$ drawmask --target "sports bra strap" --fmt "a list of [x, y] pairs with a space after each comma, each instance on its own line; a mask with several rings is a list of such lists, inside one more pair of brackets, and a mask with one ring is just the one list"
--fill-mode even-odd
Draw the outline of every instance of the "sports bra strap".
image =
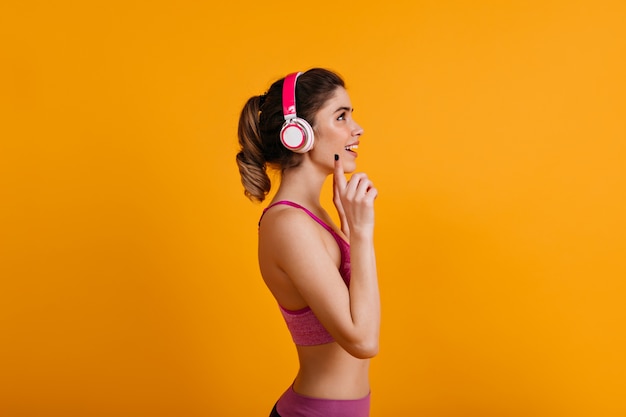
[[[272, 204], [263, 210], [263, 214], [261, 217], [262, 220], [263, 215], [271, 208], [277, 205], [287, 205], [293, 207], [298, 208], [304, 211], [319, 224], [332, 234], [336, 234], [335, 230], [334, 230], [322, 220], [306, 208], [294, 202], [286, 200], [282, 200]], [[259, 222], [260, 224], [260, 219]]]

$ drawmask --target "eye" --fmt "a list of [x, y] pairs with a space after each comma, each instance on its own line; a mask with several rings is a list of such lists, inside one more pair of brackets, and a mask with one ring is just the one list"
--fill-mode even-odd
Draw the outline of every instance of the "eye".
[[346, 112], [342, 112], [337, 119], [338, 120], [345, 120], [346, 116]]

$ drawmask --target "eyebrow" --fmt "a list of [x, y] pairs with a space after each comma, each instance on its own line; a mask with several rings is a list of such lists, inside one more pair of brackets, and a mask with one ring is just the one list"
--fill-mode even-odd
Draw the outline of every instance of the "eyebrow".
[[345, 106], [341, 106], [343, 107], [339, 107], [337, 110], [336, 109], [334, 113], [336, 113], [340, 111], [345, 111], [343, 110], [353, 112], [354, 110], [355, 109], [351, 108]]

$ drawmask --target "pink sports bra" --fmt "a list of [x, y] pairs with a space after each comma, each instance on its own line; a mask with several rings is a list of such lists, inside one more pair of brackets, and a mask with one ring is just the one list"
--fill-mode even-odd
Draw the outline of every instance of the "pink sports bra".
[[[279, 305], [280, 310], [284, 318], [293, 340], [296, 345], [307, 346], [326, 344], [335, 341], [319, 321], [309, 306], [299, 310], [288, 310]], [[305, 212], [332, 235], [338, 244], [341, 254], [341, 260], [339, 271], [346, 285], [349, 286], [351, 270], [350, 263], [350, 245], [343, 238], [328, 225], [306, 208], [296, 203], [289, 201], [283, 200], [275, 203], [264, 209], [261, 219], [269, 209], [277, 205], [286, 205], [300, 209]]]

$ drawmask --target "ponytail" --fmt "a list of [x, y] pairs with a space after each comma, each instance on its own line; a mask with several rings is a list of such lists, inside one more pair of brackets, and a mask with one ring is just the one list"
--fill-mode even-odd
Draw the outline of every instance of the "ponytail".
[[244, 187], [244, 193], [250, 200], [255, 201], [262, 202], [270, 191], [271, 183], [266, 171], [266, 162], [263, 152], [263, 146], [259, 130], [259, 124], [258, 120], [262, 96], [254, 96], [248, 100], [243, 109], [240, 116], [238, 128], [239, 143], [241, 148], [236, 157], [242, 183]]

